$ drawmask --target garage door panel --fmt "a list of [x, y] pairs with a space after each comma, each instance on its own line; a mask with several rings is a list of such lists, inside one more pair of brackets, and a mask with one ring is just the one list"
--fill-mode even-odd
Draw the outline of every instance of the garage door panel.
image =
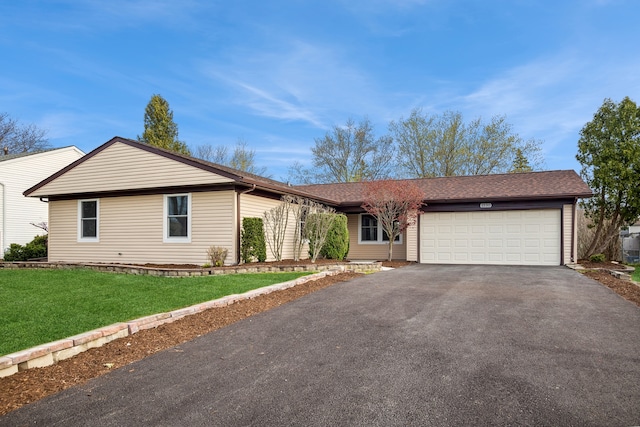
[[502, 240], [490, 239], [488, 242], [488, 248], [502, 248], [503, 246], [503, 242]]
[[484, 240], [474, 239], [472, 240], [471, 241], [471, 247], [474, 248], [484, 248], [486, 245]]
[[506, 232], [509, 234], [520, 234], [522, 230], [520, 224], [507, 224], [506, 228]]
[[489, 253], [487, 257], [488, 262], [501, 263], [504, 261], [504, 257], [502, 253]]
[[507, 247], [509, 248], [513, 248], [513, 249], [522, 247], [522, 243], [521, 240], [517, 239], [513, 239], [509, 238], [506, 242], [507, 242]]
[[437, 241], [437, 246], [440, 248], [451, 248], [451, 241], [447, 239], [441, 239]]
[[470, 263], [484, 263], [485, 261], [485, 254], [483, 253], [470, 253], [468, 257]]
[[442, 213], [422, 213], [420, 230], [421, 236], [421, 261], [427, 263], [511, 264], [516, 265], [560, 265], [560, 209], [548, 209], [546, 210], [512, 211], [485, 211]]
[[458, 248], [464, 248], [466, 249], [469, 245], [469, 244], [468, 240], [457, 239], [456, 241], [455, 239], [455, 247]]
[[455, 260], [460, 263], [467, 263], [469, 260], [469, 254], [465, 252], [459, 252], [455, 253]]
[[519, 253], [507, 253], [505, 259], [507, 262], [508, 263], [522, 263], [523, 258], [521, 254]]

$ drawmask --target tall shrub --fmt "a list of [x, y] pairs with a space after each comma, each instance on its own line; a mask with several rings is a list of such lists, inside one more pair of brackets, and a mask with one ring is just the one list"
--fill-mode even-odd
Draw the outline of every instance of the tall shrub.
[[343, 214], [337, 214], [334, 219], [332, 225], [327, 234], [325, 242], [320, 252], [320, 255], [329, 259], [344, 260], [349, 251], [349, 234], [347, 226], [347, 217]]
[[263, 222], [262, 218], [246, 217], [242, 220], [241, 241], [241, 258], [243, 262], [253, 262], [256, 258], [258, 262], [264, 262], [266, 259], [266, 247]]

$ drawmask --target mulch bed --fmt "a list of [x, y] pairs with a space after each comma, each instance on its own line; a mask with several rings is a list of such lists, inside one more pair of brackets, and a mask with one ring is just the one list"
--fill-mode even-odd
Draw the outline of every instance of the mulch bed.
[[596, 270], [586, 270], [583, 274], [603, 284], [627, 300], [632, 302], [640, 307], [640, 285], [634, 284], [630, 282], [618, 279], [611, 275], [608, 271]]
[[578, 263], [582, 266], [587, 269], [604, 269], [608, 270], [621, 271], [625, 269], [624, 264], [620, 264], [609, 262], [593, 262], [586, 260], [580, 260]]

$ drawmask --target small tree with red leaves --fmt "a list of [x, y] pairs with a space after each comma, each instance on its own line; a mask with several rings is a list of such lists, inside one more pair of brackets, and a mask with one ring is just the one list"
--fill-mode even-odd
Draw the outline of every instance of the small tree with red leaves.
[[363, 194], [363, 202], [362, 206], [366, 212], [374, 216], [389, 239], [388, 261], [392, 260], [393, 243], [397, 237], [411, 225], [415, 224], [417, 216], [425, 198], [425, 194], [413, 181], [379, 180], [364, 183]]

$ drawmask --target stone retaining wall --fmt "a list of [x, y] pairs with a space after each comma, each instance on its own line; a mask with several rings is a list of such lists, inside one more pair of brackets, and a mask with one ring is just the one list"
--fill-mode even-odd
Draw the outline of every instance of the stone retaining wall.
[[382, 263], [378, 262], [364, 262], [357, 262], [322, 264], [311, 264], [288, 266], [277, 266], [269, 263], [262, 266], [246, 266], [240, 265], [232, 267], [214, 268], [203, 268], [185, 269], [136, 266], [117, 264], [83, 263], [68, 263], [60, 262], [56, 263], [40, 262], [0, 262], [0, 268], [13, 269], [21, 268], [34, 269], [60, 269], [87, 268], [104, 272], [112, 272], [124, 274], [145, 275], [173, 277], [182, 277], [216, 275], [273, 272], [291, 272], [326, 271], [342, 267], [344, 271], [361, 272], [380, 271]]
[[[211, 308], [227, 306], [241, 300], [253, 298], [261, 295], [288, 288], [327, 276], [335, 275], [347, 271], [379, 271], [382, 263], [349, 263], [327, 268], [323, 271], [286, 282], [252, 290], [242, 294], [229, 295], [219, 299], [206, 302], [164, 313], [155, 314], [127, 322], [118, 323], [25, 350], [13, 353], [0, 357], [0, 378], [12, 375], [18, 372], [33, 368], [48, 366], [74, 356], [91, 348], [99, 347], [111, 341], [131, 335], [141, 330], [153, 328]], [[4, 267], [7, 268], [6, 264], [15, 264], [11, 268], [73, 268], [73, 265], [40, 263], [35, 267], [28, 263], [5, 263]], [[141, 274], [152, 274], [139, 272], [112, 270], [99, 270], [103, 271], [117, 271], [122, 273]], [[124, 267], [132, 270], [143, 271], [138, 268], [130, 267]], [[160, 274], [172, 276], [184, 276], [181, 274]], [[261, 271], [295, 271], [293, 270], [272, 270]], [[234, 273], [249, 272], [254, 271], [233, 271]], [[249, 270], [240, 268], [233, 270]], [[100, 268], [109, 267], [100, 265]], [[87, 264], [86, 267], [94, 268]], [[322, 267], [318, 265], [313, 267]]]

